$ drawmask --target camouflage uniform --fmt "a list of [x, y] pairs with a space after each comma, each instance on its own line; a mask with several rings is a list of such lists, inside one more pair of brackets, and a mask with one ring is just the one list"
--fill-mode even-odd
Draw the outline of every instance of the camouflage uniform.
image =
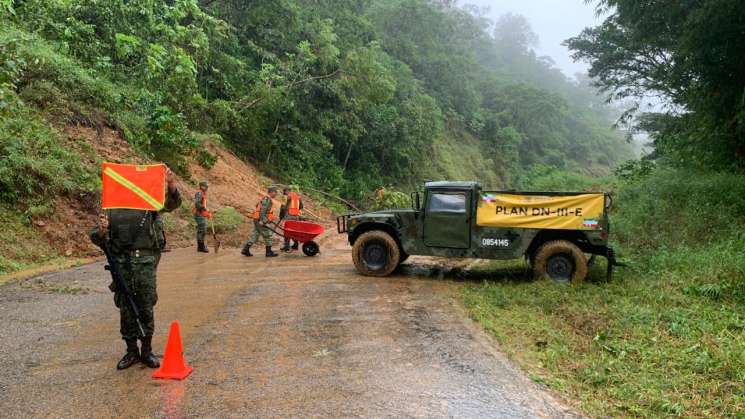
[[[301, 217], [298, 215], [292, 215], [288, 214], [290, 203], [291, 198], [285, 192], [285, 200], [283, 204], [280, 209], [280, 220], [300, 221]], [[290, 251], [290, 241], [289, 237], [284, 239], [284, 244], [281, 250], [286, 251]], [[293, 239], [292, 249], [298, 250], [299, 246], [299, 242]], [[304, 209], [303, 201], [301, 199], [299, 202], [299, 208], [300, 210]]]
[[[108, 212], [109, 226], [107, 234], [102, 236], [98, 234], [99, 226], [94, 227], [89, 234], [92, 242], [103, 249], [108, 244], [112, 257], [129, 288], [138, 307], [145, 336], [140, 337], [135, 315], [127, 302], [126, 294], [118, 290], [113, 280], [109, 287], [114, 293], [114, 302], [120, 313], [120, 332], [128, 347], [128, 353], [137, 349], [136, 341], [139, 337], [142, 342], [143, 354], [151, 354], [151, 341], [154, 330], [154, 307], [158, 299], [156, 287], [156, 273], [162, 250], [165, 246], [165, 235], [162, 221], [158, 212], [126, 209], [115, 209]], [[167, 192], [163, 211], [169, 212], [180, 207], [181, 199], [178, 188]]]
[[244, 249], [249, 248], [258, 241], [259, 235], [263, 237], [264, 242], [266, 246], [272, 246], [273, 242], [271, 230], [264, 225], [268, 222], [268, 215], [272, 207], [272, 201], [270, 197], [266, 196], [261, 200], [260, 207], [259, 220], [254, 220], [254, 229], [249, 237], [248, 241], [244, 244]]
[[194, 204], [196, 210], [194, 216], [197, 226], [197, 230], [196, 234], [197, 238], [197, 242], [200, 247], [204, 247], [204, 242], [207, 230], [207, 217], [200, 215], [203, 211], [207, 211], [207, 209], [203, 207], [202, 203], [203, 201], [203, 191], [198, 191], [195, 196], [195, 200]]

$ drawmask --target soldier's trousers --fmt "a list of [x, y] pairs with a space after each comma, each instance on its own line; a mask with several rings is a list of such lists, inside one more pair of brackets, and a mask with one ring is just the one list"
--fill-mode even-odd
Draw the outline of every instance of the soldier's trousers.
[[207, 218], [200, 216], [194, 216], [197, 225], [197, 229], [196, 234], [197, 242], [202, 243], [204, 242], [207, 229]]
[[260, 234], [263, 238], [264, 242], [266, 246], [272, 246], [272, 232], [266, 226], [262, 226], [259, 221], [254, 220], [254, 228], [247, 242], [245, 243], [244, 248], [250, 247], [258, 241]]
[[[152, 336], [154, 329], [154, 308], [158, 299], [156, 287], [156, 271], [159, 260], [159, 254], [135, 257], [131, 257], [129, 265], [124, 257], [117, 257], [116, 262], [122, 273], [136, 304], [140, 314], [140, 319], [146, 336]], [[120, 311], [120, 332], [124, 340], [138, 339], [139, 333], [135, 316], [125, 295], [121, 290], [115, 289], [114, 300]]]
[[[299, 216], [288, 215], [283, 219], [286, 221], [297, 221], [301, 220]], [[284, 245], [286, 248], [290, 246], [290, 239], [285, 237], [284, 241]], [[297, 245], [299, 244], [297, 240], [293, 240], [295, 246], [299, 246]]]

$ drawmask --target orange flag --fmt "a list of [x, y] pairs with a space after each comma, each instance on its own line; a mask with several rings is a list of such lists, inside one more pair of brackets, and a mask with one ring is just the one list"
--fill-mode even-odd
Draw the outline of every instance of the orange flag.
[[103, 187], [102, 198], [102, 209], [137, 209], [153, 211], [158, 211], [163, 208], [165, 201], [165, 180], [166, 168], [165, 164], [147, 165], [121, 164], [104, 162], [102, 166], [102, 183]]

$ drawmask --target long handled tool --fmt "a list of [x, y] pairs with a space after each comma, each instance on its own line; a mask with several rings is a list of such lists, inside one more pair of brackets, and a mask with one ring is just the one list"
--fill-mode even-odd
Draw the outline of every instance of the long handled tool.
[[215, 240], [215, 253], [218, 253], [221, 245], [221, 243], [216, 234], [215, 228], [214, 226], [214, 222], [211, 218], [210, 221], [213, 239]]

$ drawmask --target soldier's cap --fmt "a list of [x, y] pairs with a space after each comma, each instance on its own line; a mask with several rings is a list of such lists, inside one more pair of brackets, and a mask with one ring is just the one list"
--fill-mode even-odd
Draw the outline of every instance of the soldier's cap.
[[205, 188], [209, 187], [209, 182], [205, 180], [200, 182], [199, 183], [199, 187], [205, 187]]
[[274, 193], [278, 192], [278, 188], [275, 186], [270, 186], [267, 191], [269, 193], [273, 193], [274, 191]]

